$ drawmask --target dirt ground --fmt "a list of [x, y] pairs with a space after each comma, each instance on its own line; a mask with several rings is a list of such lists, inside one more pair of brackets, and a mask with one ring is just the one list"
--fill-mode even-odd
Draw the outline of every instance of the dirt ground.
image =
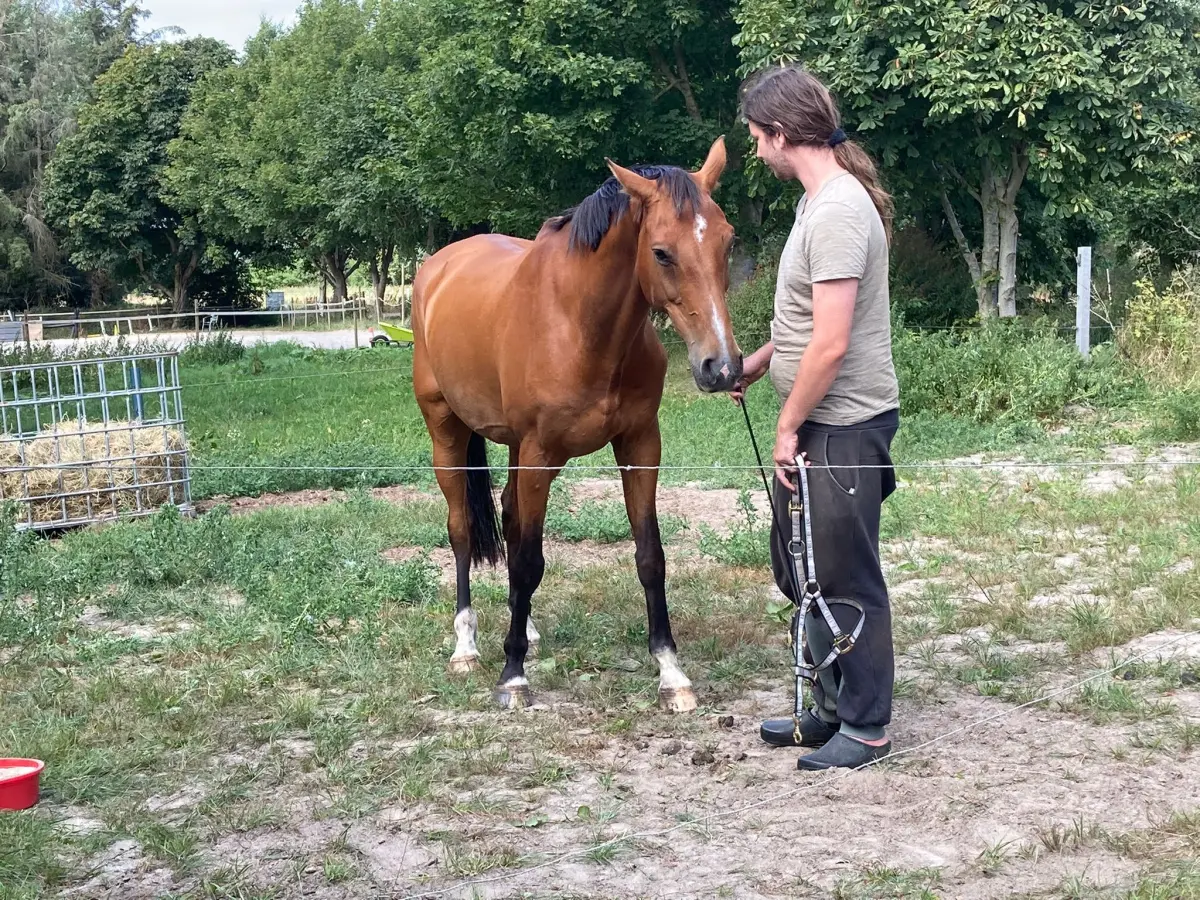
[[[447, 712], [418, 697], [428, 734], [484, 731], [487, 746], [502, 745], [520, 772], [546, 763], [533, 748], [550, 748], [561, 775], [545, 785], [506, 771], [483, 772], [467, 780], [455, 807], [419, 800], [356, 816], [329, 813], [329, 788], [307, 762], [314, 746], [303, 738], [245, 750], [217, 763], [230, 766], [280, 758], [298, 776], [269, 795], [286, 810], [285, 821], [224, 836], [200, 853], [206, 870], [240, 873], [234, 887], [220, 894], [145, 858], [134, 839], [114, 844], [95, 856], [91, 880], [63, 892], [68, 897], [145, 898], [170, 896], [466, 898], [917, 898], [1104, 897], [1129, 884], [1171, 848], [1196, 846], [1197, 834], [1170, 823], [1172, 814], [1200, 809], [1200, 785], [1193, 748], [1163, 750], [1153, 722], [1088, 720], [1057, 701], [1026, 708], [930, 677], [930, 657], [952, 660], [963, 637], [912, 647], [897, 659], [897, 678], [910, 686], [896, 698], [891, 732], [896, 754], [868, 772], [808, 774], [794, 768], [798, 751], [767, 748], [757, 737], [761, 718], [786, 713], [791, 702], [786, 666], [753, 679], [728, 701], [701, 696], [701, 711], [687, 716], [646, 715], [618, 734], [596, 728], [597, 711], [533, 684], [539, 704], [521, 712]], [[660, 511], [688, 519], [689, 528], [667, 548], [676, 562], [696, 558], [699, 525], [725, 533], [738, 521], [737, 491], [660, 487]], [[1182, 682], [1170, 694], [1186, 729], [1200, 727], [1200, 642], [1186, 629], [1166, 629], [1134, 639], [1119, 650], [1183, 666]], [[575, 568], [632, 560], [633, 545], [551, 542], [546, 550], [549, 564]], [[884, 547], [897, 599], [927, 589], [937, 577], [904, 580], [896, 561], [945, 551], [936, 541]], [[246, 513], [272, 505], [328, 503], [338, 492], [309, 491], [232, 501], [233, 512]], [[1050, 679], [1051, 689], [1085, 677], [1109, 661], [1111, 647], [1075, 663], [1063, 658]], [[157, 800], [160, 814], [184, 818], [206, 798], [201, 788]], [[575, 500], [619, 500], [619, 483], [591, 480], [573, 486]], [[1047, 605], [1088, 596], [1089, 582], [1078, 577], [1030, 604]], [[98, 824], [64, 807], [58, 827], [84, 833]], [[351, 749], [350, 753], [405, 756], [414, 742]], [[1062, 656], [1062, 644], [1028, 642], [1007, 651]], [[382, 489], [376, 495], [398, 503], [430, 496], [411, 489]], [[1120, 491], [1128, 477], [1087, 480], [1088, 490]], [[448, 581], [454, 574], [450, 551], [435, 550], [431, 555]], [[1069, 577], [1085, 561], [1079, 553], [1054, 560]], [[331, 878], [329, 858], [349, 861], [351, 876]], [[419, 551], [395, 547], [386, 557], [401, 562]], [[97, 611], [88, 610], [98, 628], [111, 627]]]
[[[685, 897], [791, 898], [930, 896], [978, 900], [1040, 895], [1077, 876], [1097, 891], [1134, 876], [1139, 863], [1107, 846], [1103, 837], [1162, 825], [1170, 811], [1200, 806], [1195, 761], [1127, 753], [1134, 731], [1071, 721], [1041, 709], [1028, 709], [865, 772], [814, 775], [795, 771], [796, 751], [767, 748], [756, 736], [759, 719], [786, 711], [790, 698], [783, 685], [764, 682], [735, 703], [691, 717], [685, 728], [669, 718], [621, 737], [599, 736], [588, 727], [590, 710], [544, 695], [541, 708], [510, 714], [504, 738], [520, 756], [522, 728], [556, 731], [575, 772], [561, 784], [532, 790], [504, 778], [480, 778], [475, 795], [508, 815], [454, 815], [425, 804], [388, 808], [358, 820], [314, 815], [320, 799], [298, 786], [287, 795], [288, 824], [228, 837], [203, 852], [212, 867], [251, 871], [255, 884], [276, 886], [282, 897], [427, 897], [548, 897], [629, 898]], [[897, 749], [911, 748], [1009, 708], [1000, 701], [955, 692], [933, 700], [898, 700], [892, 734]], [[186, 890], [165, 868], [148, 868], [134, 841], [123, 841], [95, 858], [96, 877], [63, 896], [149, 898]], [[527, 855], [533, 861], [575, 854], [543, 869], [486, 871], [474, 885], [443, 876], [443, 833], [461, 836], [464, 874], [474, 865]], [[881, 869], [920, 885], [924, 873], [941, 869], [933, 894], [897, 893], [894, 885], [856, 894], [846, 884]], [[317, 859], [335, 843], [354, 856], [363, 877], [345, 885], [328, 885]], [[204, 796], [185, 794], [160, 801], [158, 809], [183, 815]], [[622, 837], [612, 857], [576, 850]], [[284, 751], [301, 760], [313, 750], [301, 742]], [[61, 827], [88, 828], [88, 820], [66, 817]]]

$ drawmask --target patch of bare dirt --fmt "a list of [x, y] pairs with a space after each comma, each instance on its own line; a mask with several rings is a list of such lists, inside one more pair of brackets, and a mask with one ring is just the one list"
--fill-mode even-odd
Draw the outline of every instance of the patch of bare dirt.
[[[231, 514], [249, 514], [276, 507], [312, 507], [327, 503], [344, 501], [348, 495], [345, 491], [329, 489], [307, 489], [289, 492], [266, 493], [253, 497], [234, 497], [219, 495], [195, 503], [198, 512], [207, 513], [217, 506], [228, 506]], [[375, 488], [370, 491], [372, 497], [398, 504], [410, 503], [415, 501], [439, 499], [441, 495], [414, 487], [397, 485]]]
[[[898, 753], [884, 766], [862, 773], [799, 774], [794, 765], [799, 751], [768, 748], [757, 738], [759, 720], [788, 709], [787, 690], [776, 686], [750, 691], [727, 707], [694, 716], [651, 719], [629, 733], [613, 736], [595, 728], [586, 709], [547, 693], [544, 706], [521, 714], [439, 712], [444, 728], [490, 721], [516, 761], [528, 757], [529, 740], [557, 734], [554, 747], [570, 757], [569, 778], [549, 787], [532, 786], [506, 774], [477, 778], [456, 800], [486, 799], [495, 813], [452, 812], [428, 802], [398, 804], [357, 820], [318, 817], [313, 799], [294, 798], [286, 824], [225, 837], [202, 853], [211, 866], [245, 868], [254, 885], [293, 884], [296, 896], [421, 896], [423, 891], [451, 889], [447, 896], [632, 898], [670, 896], [830, 897], [840, 879], [859, 875], [870, 867], [941, 870], [938, 896], [983, 900], [1047, 891], [1069, 876], [1085, 876], [1090, 885], [1121, 884], [1136, 874], [1137, 864], [1096, 843], [1058, 853], [1048, 851], [1041, 840], [1054, 825], [1069, 830], [1076, 819], [1114, 834], [1152, 826], [1151, 815], [1200, 806], [1200, 782], [1193, 777], [1194, 760], [1124, 755], [1133, 729], [1095, 726], [1031, 708], [906, 757], [900, 752], [1006, 708], [1000, 701], [953, 690], [934, 704], [898, 700], [891, 733]], [[532, 863], [617, 838], [626, 838], [613, 855], [577, 853], [548, 867], [488, 882], [503, 871], [483, 866], [477, 883], [448, 871], [494, 855], [525, 856]], [[339, 888], [322, 883], [320, 861], [334, 844], [352, 852], [359, 875]], [[995, 872], [982, 870], [980, 854], [999, 846], [1002, 859]], [[1112, 803], [1114, 783], [1130, 802]], [[127, 896], [149, 896], [141, 883]]]
[[[781, 671], [778, 683], [751, 689], [728, 705], [692, 716], [652, 718], [617, 736], [597, 727], [596, 711], [545, 691], [537, 708], [520, 713], [433, 711], [442, 728], [489, 725], [512, 755], [504, 773], [478, 777], [454, 795], [459, 812], [431, 802], [399, 803], [363, 817], [345, 820], [321, 811], [329, 798], [285, 797], [286, 823], [224, 837], [200, 852], [206, 868], [242, 870], [248, 882], [264, 889], [286, 886], [283, 896], [352, 897], [385, 895], [402, 898], [448, 888], [450, 897], [600, 897], [622, 900], [665, 896], [828, 899], [841, 879], [856, 877], [871, 867], [940, 870], [939, 896], [991, 900], [1051, 890], [1067, 877], [1084, 876], [1091, 885], [1127, 884], [1139, 867], [1098, 841], [1051, 853], [1041, 840], [1055, 826], [1070, 831], [1076, 819], [1113, 835], [1149, 827], [1171, 811], [1200, 807], [1194, 758], [1125, 753], [1136, 727], [1097, 726], [1043, 709], [1025, 709], [926, 749], [922, 745], [959, 727], [1009, 709], [1002, 701], [953, 690], [929, 700], [897, 700], [891, 732], [896, 751], [890, 761], [868, 772], [807, 774], [795, 771], [796, 750], [767, 748], [757, 736], [760, 719], [786, 712], [791, 700]], [[143, 898], [169, 885], [129, 841], [110, 848], [86, 896]], [[522, 781], [517, 770], [535, 756], [545, 760], [549, 749], [566, 757], [567, 779], [545, 787]], [[322, 876], [322, 861], [332, 851], [352, 854], [357, 874], [344, 884], [330, 885]], [[566, 852], [575, 855], [535, 871], [501, 870], [481, 864], [488, 856], [540, 862]], [[590, 845], [624, 837], [612, 855], [583, 853]], [[983, 870], [980, 855], [1000, 846], [997, 870]], [[473, 799], [487, 800], [488, 812], [467, 812]], [[1113, 785], [1128, 802], [1113, 803]]]
[[165, 617], [161, 617], [145, 622], [127, 622], [109, 618], [101, 608], [89, 605], [84, 608], [78, 619], [79, 624], [90, 629], [102, 631], [117, 637], [128, 638], [151, 641], [193, 630], [195, 626], [192, 622]]
[[[579, 569], [600, 565], [610, 565], [623, 561], [633, 562], [635, 547], [632, 541], [609, 543], [586, 541], [575, 543], [546, 540], [542, 546], [547, 567], [561, 566], [567, 569]], [[423, 553], [427, 554], [431, 562], [439, 568], [443, 583], [453, 583], [456, 575], [456, 565], [453, 551], [448, 548], [435, 548], [428, 550], [410, 546], [399, 546], [382, 551], [381, 556], [390, 562], [403, 563], [417, 558]], [[502, 559], [493, 570], [484, 570], [498, 578], [507, 579], [507, 565]]]
[[[610, 897], [650, 896], [667, 879], [687, 896], [715, 896], [726, 885], [738, 896], [796, 896], [795, 883], [801, 878], [823, 891], [832, 890], [836, 877], [876, 864], [902, 868], [942, 867], [947, 897], [994, 898], [1052, 887], [1065, 875], [1086, 871], [1090, 882], [1114, 880], [1131, 874], [1133, 864], [1105, 852], [1070, 855], [1036, 864], [1013, 860], [989, 878], [976, 868], [978, 854], [1003, 840], [1038, 846], [1040, 830], [1078, 817], [1116, 832], [1147, 826], [1146, 807], [1185, 808], [1200, 804], [1200, 787], [1187, 762], [1156, 759], [1153, 765], [1115, 761], [1110, 751], [1128, 741], [1122, 730], [1064, 722], [1049, 713], [1029, 710], [908, 758], [898, 757], [882, 770], [851, 774], [802, 775], [793, 768], [797, 751], [767, 749], [757, 737], [759, 719], [787, 710], [789, 698], [782, 690], [768, 690], [747, 697], [720, 712], [733, 715], [733, 728], [709, 727], [676, 753], [663, 753], [674, 737], [645, 735], [643, 750], [633, 741], [612, 740], [594, 759], [594, 768], [610, 771], [621, 792], [606, 791], [593, 777], [585, 775], [539, 805], [541, 814], [570, 823], [579, 804], [617, 809], [611, 835], [659, 830], [678, 824], [680, 815], [729, 814], [723, 823], [681, 829], [665, 837], [643, 839], [640, 850], [600, 867], [580, 860], [511, 881], [484, 896], [512, 896], [520, 887], [553, 893], [585, 889]], [[918, 745], [956, 727], [1004, 708], [997, 701], [956, 692], [945, 705], [917, 708], [905, 700], [897, 704], [893, 736], [897, 750]], [[588, 842], [587, 828], [541, 827], [537, 836], [508, 838], [520, 849], [550, 852]], [[1117, 782], [1136, 803], [1112, 804], [1111, 786]], [[696, 749], [708, 750], [714, 762], [696, 766]], [[733, 816], [730, 811], [758, 800], [764, 805]], [[771, 802], [770, 795], [795, 788], [794, 797]]]
[[136, 840], [126, 839], [112, 844], [89, 861], [88, 870], [91, 876], [85, 883], [61, 891], [58, 895], [63, 897], [112, 900], [150, 900], [162, 897], [172, 892], [176, 882], [172, 871], [160, 863], [143, 855], [141, 846]]
[[1200, 660], [1200, 620], [1193, 620], [1190, 630], [1182, 630], [1168, 629], [1141, 636], [1114, 650], [1109, 647], [1096, 653], [1106, 661], [1111, 655], [1121, 659], [1134, 655], [1143, 656], [1146, 662], [1176, 661], [1187, 662]]
[[[657, 496], [659, 517], [676, 516], [685, 520], [692, 531], [699, 533], [700, 526], [706, 526], [721, 534], [727, 534], [734, 524], [745, 521], [745, 514], [739, 506], [739, 491], [731, 489], [710, 489], [697, 484], [678, 486], [659, 486]], [[623, 501], [621, 481], [607, 479], [585, 479], [571, 484], [572, 499], [576, 501]], [[770, 507], [762, 488], [750, 492], [757, 521], [770, 516]]]

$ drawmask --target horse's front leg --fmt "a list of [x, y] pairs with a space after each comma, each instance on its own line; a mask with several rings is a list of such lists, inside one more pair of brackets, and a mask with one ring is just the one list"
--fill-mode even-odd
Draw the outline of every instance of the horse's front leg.
[[648, 466], [621, 471], [627, 511], [636, 545], [636, 563], [639, 579], [645, 591], [647, 609], [650, 652], [660, 670], [659, 703], [666, 711], [687, 712], [697, 709], [697, 701], [692, 685], [678, 663], [677, 650], [671, 629], [665, 591], [665, 561], [656, 509], [657, 470], [661, 457], [661, 440], [656, 418], [639, 432], [623, 435], [613, 441], [614, 455], [619, 466]]
[[511, 614], [510, 628], [504, 644], [506, 662], [496, 689], [497, 702], [504, 708], [517, 708], [530, 705], [532, 701], [524, 666], [531, 639], [536, 640], [536, 632], [530, 626], [531, 600], [544, 575], [543, 535], [545, 518], [551, 483], [566, 459], [547, 452], [533, 441], [522, 442], [519, 453], [520, 470], [515, 489], [515, 515], [510, 511], [506, 533], [510, 535], [510, 547], [515, 540], [516, 550], [509, 560], [509, 606]]

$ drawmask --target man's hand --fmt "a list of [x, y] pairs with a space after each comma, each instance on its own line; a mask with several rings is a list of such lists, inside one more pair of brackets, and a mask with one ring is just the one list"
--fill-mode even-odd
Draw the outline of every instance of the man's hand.
[[762, 378], [767, 372], [769, 368], [774, 349], [773, 342], [769, 342], [744, 360], [742, 377], [729, 392], [734, 402], [740, 405], [749, 386]]
[[798, 455], [798, 434], [793, 432], [782, 432], [777, 434], [773, 456], [775, 463], [776, 478], [793, 493], [796, 489], [796, 484], [791, 480], [796, 469], [795, 461]]

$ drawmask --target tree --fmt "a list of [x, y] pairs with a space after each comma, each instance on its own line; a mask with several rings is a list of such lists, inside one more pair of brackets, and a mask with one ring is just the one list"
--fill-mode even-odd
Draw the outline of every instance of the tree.
[[84, 38], [86, 54], [86, 81], [90, 85], [124, 54], [129, 46], [142, 44], [138, 31], [140, 21], [148, 15], [135, 0], [72, 0], [74, 25]]
[[334, 287], [335, 300], [346, 298], [348, 279], [359, 266], [354, 257], [354, 237], [337, 211], [346, 201], [345, 170], [355, 162], [338, 151], [352, 80], [346, 66], [366, 27], [366, 13], [353, 0], [322, 0], [306, 4], [293, 31], [282, 34], [266, 25], [248, 45], [245, 63], [213, 80], [199, 95], [171, 151], [173, 162], [169, 178], [178, 194], [196, 206], [203, 220], [231, 240], [257, 249], [301, 256], [316, 267]]
[[[579, 201], [607, 175], [604, 156], [628, 162], [672, 162], [691, 165], [701, 159], [713, 137], [732, 128], [736, 109], [735, 54], [730, 42], [735, 28], [727, 5], [713, 0], [615, 2], [611, 0], [416, 0], [415, 19], [383, 16], [381, 28], [403, 27], [403, 35], [419, 52], [419, 63], [407, 79], [404, 109], [396, 118], [422, 199], [459, 228], [479, 226], [532, 235], [547, 216]], [[395, 0], [390, 7], [405, 7], [404, 0]]]
[[46, 195], [47, 210], [65, 236], [72, 261], [81, 268], [106, 270], [119, 279], [135, 282], [169, 299], [175, 312], [186, 310], [190, 282], [205, 261], [208, 238], [197, 219], [194, 208], [173, 193], [164, 178], [168, 143], [176, 136], [191, 93], [204, 76], [232, 64], [233, 52], [220, 41], [202, 38], [165, 46], [130, 48], [96, 83], [95, 98], [80, 111], [78, 131], [61, 143], [49, 171]]
[[[137, 42], [137, 22], [144, 15], [136, 3], [125, 0], [76, 0], [71, 4], [41, 0], [0, 0], [0, 287], [0, 294], [28, 304], [78, 293], [83, 276], [62, 255], [59, 236], [47, 225], [43, 201], [45, 171], [60, 141], [74, 130], [76, 110], [88, 95], [93, 81], [129, 44]], [[91, 276], [94, 295], [99, 295], [104, 278], [98, 271]]]
[[177, 192], [197, 206], [205, 226], [248, 248], [305, 260], [333, 285], [335, 301], [345, 300], [350, 276], [362, 266], [370, 268], [377, 305], [381, 302], [396, 253], [409, 253], [425, 233], [433, 214], [419, 204], [405, 157], [405, 130], [391, 128], [405, 82], [398, 76], [415, 63], [414, 48], [404, 42], [394, 45], [376, 29], [380, 9], [348, 0], [319, 0], [304, 5], [294, 28], [283, 34], [267, 26], [249, 43], [244, 63], [212, 79], [199, 96], [170, 152], [173, 160], [169, 177]]
[[1112, 232], [1117, 244], [1128, 254], [1140, 254], [1146, 248], [1151, 248], [1159, 265], [1177, 266], [1200, 259], [1200, 161], [1187, 165], [1161, 163], [1150, 170], [1144, 183], [1125, 186], [1114, 185], [1108, 190], [1105, 205], [1113, 220]]
[[[1015, 316], [1020, 193], [1027, 177], [1034, 178], [1051, 214], [1087, 213], [1095, 204], [1088, 191], [1099, 182], [1134, 178], [1163, 156], [1187, 160], [1192, 155], [1200, 23], [1196, 4], [1188, 0], [1143, 0], [1122, 5], [1007, 0], [823, 0], [798, 7], [787, 0], [741, 0], [737, 14], [745, 72], [778, 61], [802, 60], [840, 96], [847, 119], [882, 154], [889, 171], [917, 191], [936, 195], [975, 285], [980, 316]], [[965, 201], [974, 203], [970, 220], [961, 213]]]
[[85, 88], [77, 66], [77, 49], [69, 22], [49, 0], [24, 0], [0, 5], [0, 292], [21, 298], [27, 305], [66, 287], [58, 241], [45, 221], [43, 205], [44, 172], [59, 141], [70, 129], [75, 106]]

